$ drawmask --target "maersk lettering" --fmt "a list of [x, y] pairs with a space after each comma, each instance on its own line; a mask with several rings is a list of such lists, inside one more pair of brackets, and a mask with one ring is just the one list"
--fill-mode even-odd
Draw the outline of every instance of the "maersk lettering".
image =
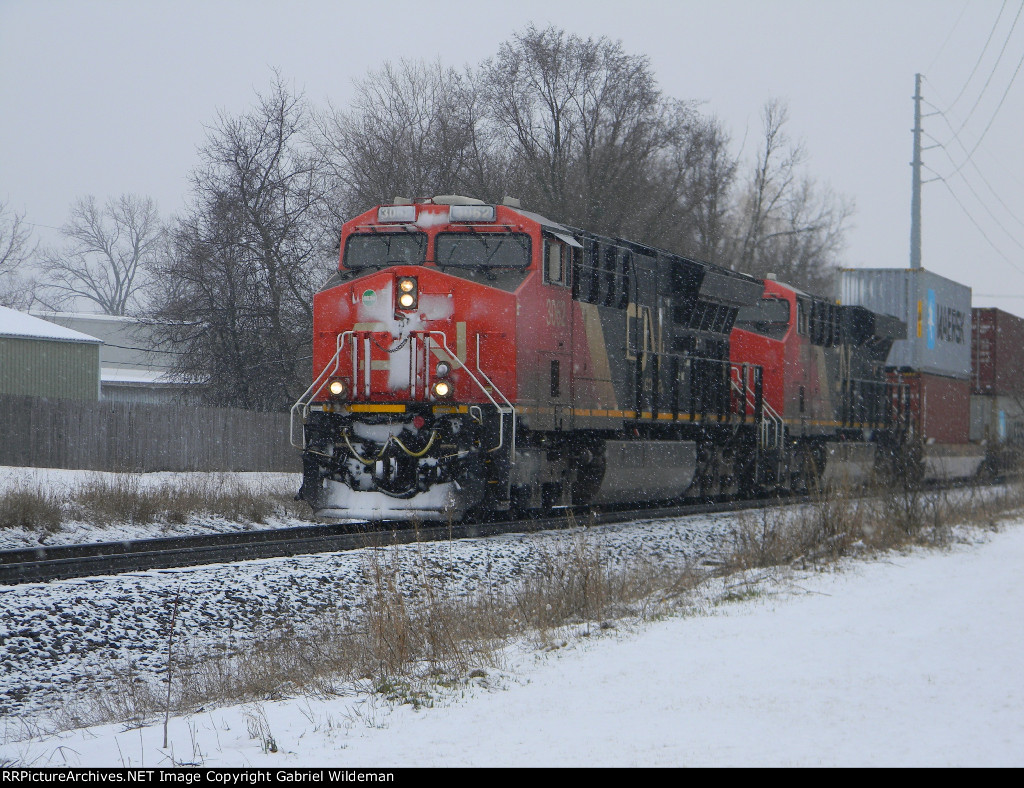
[[966, 316], [964, 312], [947, 306], [940, 305], [936, 307], [938, 313], [937, 330], [938, 338], [942, 341], [959, 344], [965, 344], [965, 326]]

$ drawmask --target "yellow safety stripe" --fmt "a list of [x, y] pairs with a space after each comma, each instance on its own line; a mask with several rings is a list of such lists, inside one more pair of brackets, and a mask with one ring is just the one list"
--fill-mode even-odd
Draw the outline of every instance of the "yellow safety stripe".
[[354, 404], [347, 405], [351, 412], [388, 413], [402, 413], [406, 412], [406, 405], [402, 404]]

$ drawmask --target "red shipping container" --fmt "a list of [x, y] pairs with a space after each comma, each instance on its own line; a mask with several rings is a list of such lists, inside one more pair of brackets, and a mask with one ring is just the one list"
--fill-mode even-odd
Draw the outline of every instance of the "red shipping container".
[[897, 376], [893, 373], [890, 379], [904, 384], [908, 387], [910, 414], [917, 434], [927, 442], [939, 444], [964, 444], [969, 442], [970, 428], [970, 407], [971, 385], [970, 381], [922, 373], [908, 373]]
[[972, 386], [974, 394], [1017, 396], [1024, 396], [1024, 319], [995, 308], [973, 308], [972, 313]]

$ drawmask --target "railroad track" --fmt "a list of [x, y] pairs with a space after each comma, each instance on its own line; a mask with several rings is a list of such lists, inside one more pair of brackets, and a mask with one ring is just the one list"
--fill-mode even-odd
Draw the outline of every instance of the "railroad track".
[[[386, 523], [373, 530], [351, 525], [318, 525], [289, 528], [76, 545], [48, 546], [0, 551], [0, 586], [121, 573], [360, 549], [365, 547], [479, 537], [557, 529], [583, 524], [594, 525], [740, 510], [765, 506], [765, 500], [743, 500], [718, 503], [613, 511], [567, 511], [559, 515], [535, 519], [418, 527], [389, 528]], [[804, 498], [788, 498], [786, 504], [803, 502]]]

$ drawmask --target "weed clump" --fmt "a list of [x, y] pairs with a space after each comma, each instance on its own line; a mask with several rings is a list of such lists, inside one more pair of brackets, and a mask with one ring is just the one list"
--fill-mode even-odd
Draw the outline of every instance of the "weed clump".
[[0, 493], [0, 528], [19, 528], [46, 533], [54, 532], [59, 528], [64, 515], [63, 506], [55, 494], [21, 486]]
[[194, 517], [214, 516], [237, 522], [263, 524], [276, 515], [308, 520], [308, 509], [297, 505], [290, 492], [267, 487], [255, 488], [239, 483], [229, 475], [182, 477], [156, 483], [149, 482], [144, 474], [97, 475], [71, 490], [62, 501], [55, 493], [23, 484], [0, 494], [0, 528], [22, 527], [34, 531], [53, 533], [67, 520], [80, 520], [103, 526], [124, 523], [139, 525], [155, 523], [184, 524]]

